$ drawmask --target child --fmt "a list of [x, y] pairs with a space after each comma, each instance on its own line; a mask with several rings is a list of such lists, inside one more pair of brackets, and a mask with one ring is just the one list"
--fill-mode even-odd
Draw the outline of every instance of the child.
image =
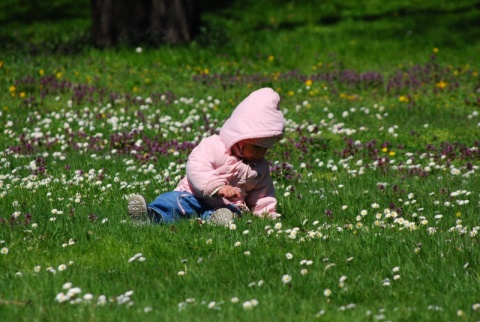
[[151, 223], [172, 223], [180, 219], [197, 217], [218, 225], [225, 225], [245, 211], [250, 211], [255, 215], [274, 219], [280, 216], [276, 211], [276, 201], [273, 183], [269, 173], [269, 167], [265, 157], [266, 151], [284, 136], [284, 118], [278, 107], [280, 100], [279, 95], [270, 88], [262, 88], [252, 93], [237, 106], [230, 118], [226, 120], [218, 135], [213, 135], [204, 139], [191, 151], [186, 166], [186, 175], [172, 192], [161, 194], [149, 205], [142, 195], [134, 195], [129, 198], [128, 205], [129, 214], [133, 220], [147, 219]]

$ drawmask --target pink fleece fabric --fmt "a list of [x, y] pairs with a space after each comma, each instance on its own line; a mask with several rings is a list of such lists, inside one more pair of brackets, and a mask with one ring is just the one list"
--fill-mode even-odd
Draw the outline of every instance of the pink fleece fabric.
[[[272, 88], [262, 88], [252, 93], [239, 104], [221, 128], [219, 135], [213, 135], [202, 140], [189, 156], [186, 167], [187, 175], [180, 182], [175, 190], [189, 192], [202, 199], [214, 208], [222, 207], [227, 204], [234, 204], [261, 216], [266, 215], [273, 217], [276, 212], [276, 202], [275, 193], [267, 161], [263, 159], [256, 163], [245, 163], [234, 146], [241, 141], [248, 140], [258, 140], [271, 143], [280, 140], [284, 134], [285, 122], [282, 114], [278, 107], [281, 98]], [[229, 200], [217, 197], [215, 193], [221, 187], [228, 184], [236, 187], [241, 193], [241, 197], [234, 200]]]

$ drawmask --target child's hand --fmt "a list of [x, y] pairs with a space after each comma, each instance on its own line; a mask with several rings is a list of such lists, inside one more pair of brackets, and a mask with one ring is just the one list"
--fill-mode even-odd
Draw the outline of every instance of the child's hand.
[[217, 195], [221, 197], [228, 198], [226, 199], [237, 197], [241, 197], [241, 193], [238, 189], [234, 187], [229, 185], [225, 185], [218, 190]]

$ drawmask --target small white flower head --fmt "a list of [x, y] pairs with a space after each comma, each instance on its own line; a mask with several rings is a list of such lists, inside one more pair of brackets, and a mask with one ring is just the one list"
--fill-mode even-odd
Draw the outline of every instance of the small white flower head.
[[153, 309], [152, 307], [145, 307], [144, 310], [145, 313], [151, 312]]
[[141, 47], [137, 47], [135, 50], [137, 54], [138, 53], [139, 54], [143, 52], [143, 49]]
[[211, 239], [207, 239], [206, 244], [212, 244], [213, 240]]
[[234, 246], [237, 247], [241, 246], [241, 242], [240, 241], [236, 241], [238, 242], [235, 242]]
[[286, 284], [291, 282], [291, 278], [292, 279], [290, 275], [286, 274], [282, 276], [282, 282]]
[[229, 229], [232, 230], [236, 230], [237, 227], [236, 224], [232, 223], [229, 224]]
[[249, 310], [253, 308], [253, 305], [251, 301], [245, 301], [242, 305], [245, 310]]
[[392, 272], [399, 272], [400, 268], [397, 266], [398, 267], [394, 267], [392, 270]]
[[286, 259], [290, 260], [291, 258], [292, 260], [293, 256], [291, 253], [286, 253], [285, 258], [286, 256]]
[[307, 275], [308, 274], [308, 270], [306, 268], [302, 268], [300, 272], [302, 276], [303, 275]]
[[185, 271], [180, 271], [176, 274], [179, 276], [184, 276], [186, 274]]
[[328, 289], [325, 289], [323, 294], [325, 294], [323, 295], [327, 297], [331, 296], [332, 292], [331, 290], [327, 288]]
[[282, 228], [282, 223], [281, 222], [277, 222], [274, 226], [275, 229], [278, 230]]
[[68, 283], [64, 283], [62, 287], [62, 289], [67, 290], [71, 288], [73, 286], [71, 282], [66, 282]]
[[66, 270], [67, 266], [64, 264], [62, 264], [58, 266], [58, 271], [62, 271]]
[[249, 251], [245, 251], [244, 254], [246, 256], [250, 256], [251, 254], [251, 252]]
[[39, 271], [40, 273], [41, 268], [42, 267], [38, 265], [34, 267], [34, 272], [38, 273]]
[[231, 299], [231, 303], [235, 303], [234, 304], [239, 302], [239, 301], [238, 297], [232, 297]]
[[249, 234], [250, 233], [249, 230], [244, 230], [243, 233], [245, 235]]
[[394, 274], [393, 279], [396, 280], [400, 279], [400, 275], [398, 274], [396, 275], [395, 276]]
[[87, 301], [91, 301], [93, 299], [93, 295], [90, 293], [86, 293], [83, 297], [84, 300]]
[[210, 303], [209, 301], [208, 308], [211, 309], [215, 308], [216, 304], [216, 302], [215, 301], [211, 301]]
[[9, 249], [6, 247], [4, 247], [0, 250], [1, 254], [5, 255], [9, 253]]

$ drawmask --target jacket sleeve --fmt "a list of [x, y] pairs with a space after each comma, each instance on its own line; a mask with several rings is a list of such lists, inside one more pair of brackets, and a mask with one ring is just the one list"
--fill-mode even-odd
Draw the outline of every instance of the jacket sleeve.
[[245, 200], [247, 205], [254, 215], [260, 216], [262, 217], [266, 216], [274, 219], [281, 216], [276, 212], [276, 207], [277, 201], [275, 195], [275, 191], [272, 180], [268, 172], [263, 178], [256, 186], [253, 190], [249, 191], [247, 196]]
[[223, 145], [219, 145], [216, 141], [209, 138], [203, 140], [198, 146], [193, 149], [188, 158], [186, 168], [187, 180], [194, 191], [199, 195], [205, 197], [211, 197], [214, 192], [220, 187], [228, 184], [228, 175], [219, 173], [216, 169], [220, 166], [219, 163], [223, 161], [226, 152], [220, 149]]

